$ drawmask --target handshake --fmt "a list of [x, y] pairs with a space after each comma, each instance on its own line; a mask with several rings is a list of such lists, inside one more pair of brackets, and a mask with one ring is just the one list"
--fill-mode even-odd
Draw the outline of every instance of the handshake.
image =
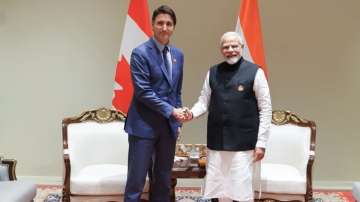
[[176, 120], [183, 123], [184, 122], [185, 122], [189, 121], [193, 119], [193, 115], [189, 108], [185, 107], [181, 107], [183, 108], [174, 108], [173, 113], [172, 111], [172, 116], [176, 118]]

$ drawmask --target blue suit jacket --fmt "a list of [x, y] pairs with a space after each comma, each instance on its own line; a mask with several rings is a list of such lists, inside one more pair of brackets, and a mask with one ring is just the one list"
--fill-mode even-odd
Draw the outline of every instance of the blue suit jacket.
[[174, 119], [171, 115], [173, 108], [182, 107], [181, 94], [183, 71], [183, 54], [180, 50], [173, 46], [169, 46], [172, 59], [172, 79], [171, 81], [168, 75], [162, 57], [162, 55], [158, 49], [153, 38], [134, 49], [131, 56], [130, 65], [132, 80], [134, 88], [134, 92], [125, 124], [125, 131], [129, 134], [147, 138], [153, 138], [155, 133], [168, 132], [175, 137], [177, 136], [178, 130], [181, 124]]

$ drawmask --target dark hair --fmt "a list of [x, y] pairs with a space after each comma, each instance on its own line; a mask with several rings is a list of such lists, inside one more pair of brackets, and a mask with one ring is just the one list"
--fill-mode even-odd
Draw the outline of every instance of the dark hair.
[[161, 6], [154, 10], [152, 16], [152, 23], [156, 22], [155, 21], [155, 18], [160, 14], [167, 14], [171, 16], [169, 17], [171, 17], [175, 27], [176, 23], [176, 17], [175, 13], [173, 9], [166, 5], [161, 5]]

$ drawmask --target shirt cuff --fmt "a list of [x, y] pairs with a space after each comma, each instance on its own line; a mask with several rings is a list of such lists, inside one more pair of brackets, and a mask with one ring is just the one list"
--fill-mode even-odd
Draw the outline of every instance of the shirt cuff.
[[266, 142], [259, 140], [258, 140], [256, 144], [256, 147], [264, 148], [265, 150], [266, 146]]

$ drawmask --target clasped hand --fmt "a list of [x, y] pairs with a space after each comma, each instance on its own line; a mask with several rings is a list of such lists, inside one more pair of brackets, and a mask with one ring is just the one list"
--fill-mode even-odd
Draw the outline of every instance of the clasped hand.
[[172, 113], [173, 116], [180, 122], [186, 122], [192, 120], [193, 116], [192, 112], [187, 107], [183, 107], [181, 108], [174, 108], [174, 109]]

